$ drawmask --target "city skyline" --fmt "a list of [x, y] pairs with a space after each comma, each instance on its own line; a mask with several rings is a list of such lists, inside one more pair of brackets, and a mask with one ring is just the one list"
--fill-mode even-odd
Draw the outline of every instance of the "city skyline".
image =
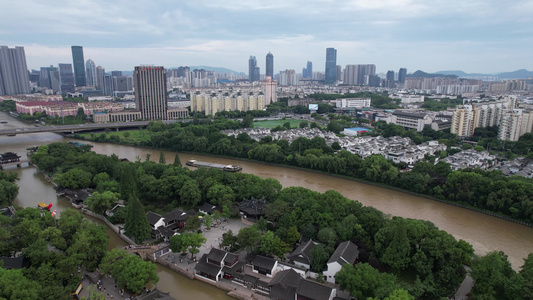
[[[149, 64], [177, 67], [183, 65], [205, 65], [228, 68], [240, 72], [247, 73], [246, 59], [251, 55], [262, 58], [270, 51], [276, 55], [275, 73], [287, 69], [301, 70], [308, 60], [315, 64], [315, 71], [324, 71], [324, 48], [338, 49], [337, 64], [343, 66], [351, 64], [376, 64], [378, 74], [404, 67], [411, 72], [419, 69], [429, 72], [460, 69], [466, 72], [493, 73], [533, 68], [533, 17], [533, 0], [519, 0], [508, 3], [490, 0], [468, 1], [436, 1], [402, 0], [370, 1], [366, 0], [346, 1], [271, 1], [264, 3], [258, 1], [236, 2], [196, 1], [176, 4], [172, 2], [151, 3], [119, 1], [112, 2], [94, 1], [79, 2], [49, 1], [45, 3], [29, 0], [12, 3], [2, 0], [4, 16], [0, 21], [0, 45], [25, 46], [28, 68], [35, 69], [53, 64], [72, 62], [70, 45], [83, 45], [85, 59], [91, 59], [110, 70], [131, 70], [138, 64]], [[261, 58], [260, 69], [266, 70]]]

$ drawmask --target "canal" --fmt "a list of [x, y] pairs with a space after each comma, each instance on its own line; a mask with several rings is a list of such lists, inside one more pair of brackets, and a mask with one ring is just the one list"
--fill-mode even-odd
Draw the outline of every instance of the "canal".
[[[458, 239], [462, 239], [473, 245], [476, 254], [481, 255], [494, 250], [503, 250], [516, 270], [521, 266], [525, 257], [533, 250], [533, 228], [528, 227], [476, 212], [432, 200], [358, 182], [300, 170], [249, 162], [205, 156], [179, 153], [183, 166], [188, 159], [217, 163], [239, 165], [243, 167], [243, 172], [257, 175], [263, 178], [273, 178], [279, 181], [283, 187], [299, 186], [320, 192], [335, 190], [347, 197], [368, 206], [372, 206], [390, 215], [431, 221], [441, 229], [450, 233]], [[35, 206], [37, 202], [53, 203], [58, 212], [70, 206], [67, 200], [57, 196], [49, 183], [33, 168], [9, 168], [19, 175], [21, 189], [15, 203], [22, 206]], [[0, 136], [0, 153], [11, 151], [16, 152], [24, 158], [27, 147], [57, 142], [72, 141], [54, 133], [36, 133], [13, 136]], [[91, 149], [98, 153], [109, 155], [114, 154], [121, 158], [126, 158], [133, 161], [138, 157], [144, 160], [148, 153], [153, 161], [159, 161], [160, 151], [120, 145], [90, 142], [95, 146]], [[21, 127], [27, 126], [0, 112], [0, 119], [7, 119], [9, 123], [0, 125]], [[172, 163], [176, 154], [172, 152], [164, 152], [167, 163]], [[163, 276], [161, 282], [166, 282], [167, 272], [158, 269]], [[176, 274], [181, 281], [187, 279]], [[202, 284], [201, 290], [208, 289]]]

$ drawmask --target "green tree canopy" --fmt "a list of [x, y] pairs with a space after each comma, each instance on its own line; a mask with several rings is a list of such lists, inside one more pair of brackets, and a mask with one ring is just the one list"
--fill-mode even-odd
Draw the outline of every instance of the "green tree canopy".
[[149, 238], [151, 234], [151, 228], [142, 204], [136, 196], [132, 196], [128, 201], [126, 207], [127, 211], [126, 220], [124, 228], [126, 232], [126, 234], [134, 238], [137, 243], [141, 242]]
[[144, 261], [136, 255], [133, 255], [124, 250], [115, 248], [104, 257], [100, 265], [100, 269], [103, 274], [111, 274], [119, 286], [130, 290], [136, 293], [140, 294], [148, 282], [157, 283], [159, 279], [156, 273], [157, 268], [155, 264], [149, 261]]
[[93, 177], [91, 173], [78, 168], [74, 168], [64, 173], [55, 175], [54, 180], [57, 184], [65, 188], [76, 189], [88, 188], [92, 182], [92, 177]]
[[396, 284], [395, 285], [396, 278], [393, 274], [381, 273], [368, 264], [366, 263], [359, 263], [354, 266], [346, 263], [335, 276], [335, 280], [343, 290], [349, 291], [352, 296], [358, 299], [366, 299], [369, 297], [375, 297], [379, 299], [382, 299], [391, 294], [395, 290]]

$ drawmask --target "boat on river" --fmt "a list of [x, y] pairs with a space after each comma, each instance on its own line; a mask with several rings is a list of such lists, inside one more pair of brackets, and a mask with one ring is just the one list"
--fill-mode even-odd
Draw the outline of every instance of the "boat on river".
[[231, 172], [237, 172], [242, 170], [242, 167], [235, 165], [227, 165], [214, 163], [198, 161], [196, 160], [190, 160], [186, 162], [186, 166], [190, 166], [200, 168], [198, 167], [215, 168], [220, 169], [224, 171]]

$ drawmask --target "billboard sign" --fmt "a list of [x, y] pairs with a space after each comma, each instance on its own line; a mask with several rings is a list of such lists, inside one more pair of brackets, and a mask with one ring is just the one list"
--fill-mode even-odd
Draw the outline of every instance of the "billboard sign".
[[317, 111], [318, 109], [318, 104], [309, 104], [309, 110], [312, 111]]

